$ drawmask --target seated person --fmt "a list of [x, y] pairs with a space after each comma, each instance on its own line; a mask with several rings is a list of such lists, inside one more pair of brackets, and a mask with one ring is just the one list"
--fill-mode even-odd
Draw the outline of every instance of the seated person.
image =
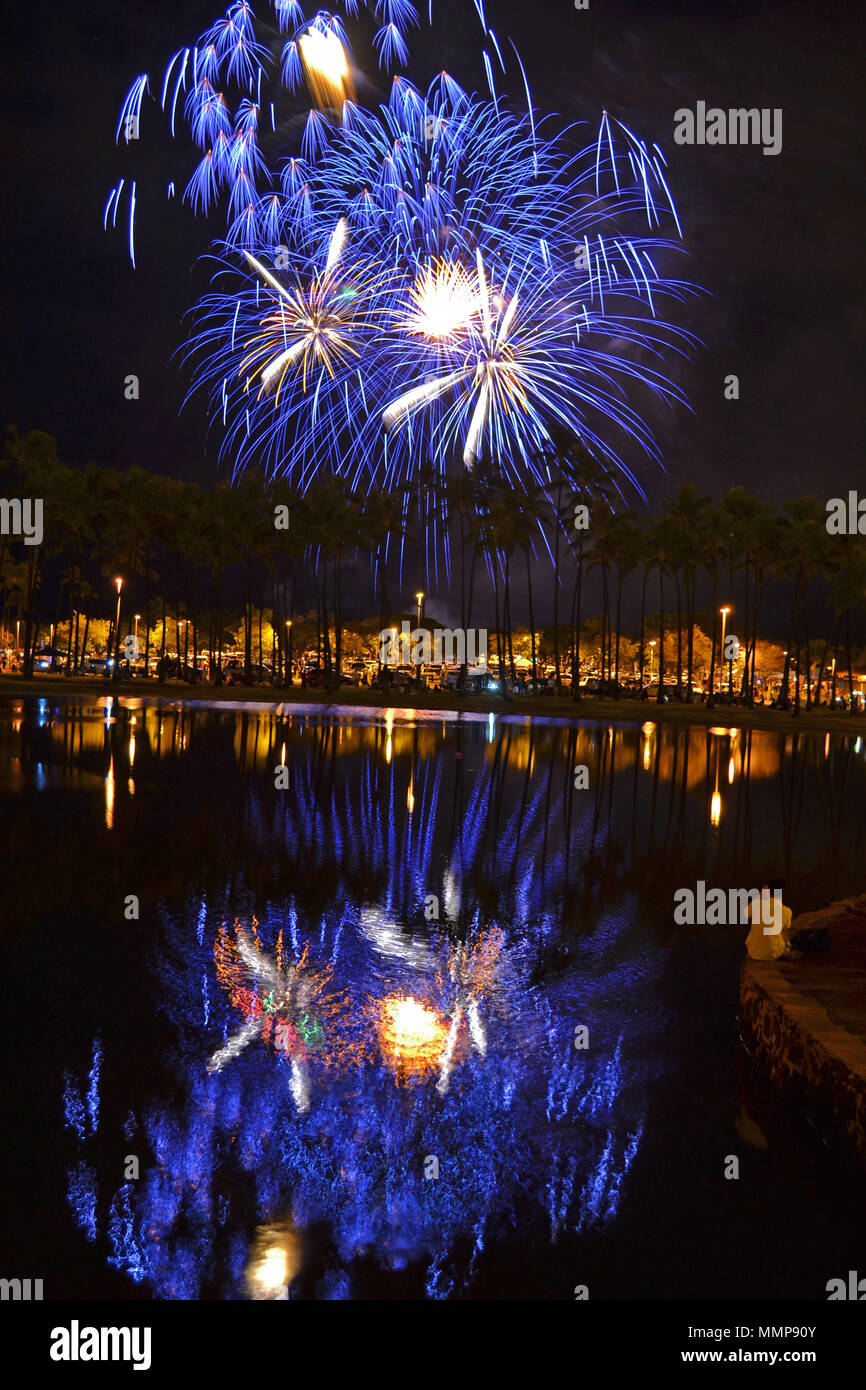
[[792, 949], [789, 937], [792, 920], [792, 911], [782, 903], [785, 882], [781, 879], [773, 879], [761, 888], [761, 898], [750, 903], [748, 914], [750, 929], [746, 939], [746, 950], [750, 958], [757, 960], [798, 959], [801, 953]]

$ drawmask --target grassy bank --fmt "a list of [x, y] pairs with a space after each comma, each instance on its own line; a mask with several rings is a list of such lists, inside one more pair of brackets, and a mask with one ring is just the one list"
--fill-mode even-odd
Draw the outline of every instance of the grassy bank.
[[587, 698], [575, 703], [570, 697], [546, 697], [507, 699], [488, 694], [461, 697], [452, 692], [428, 691], [396, 695], [367, 688], [342, 687], [339, 693], [295, 686], [289, 689], [254, 686], [218, 687], [186, 684], [178, 681], [135, 680], [114, 685], [97, 678], [80, 679], [41, 674], [30, 681], [17, 676], [0, 676], [0, 697], [88, 697], [96, 701], [111, 693], [129, 697], [200, 702], [252, 702], [282, 705], [292, 703], [325, 707], [339, 706], [454, 711], [643, 723], [647, 721], [758, 729], [785, 732], [825, 732], [866, 734], [866, 715], [820, 709], [795, 713], [766, 708], [750, 709], [722, 705], [710, 710], [702, 704], [687, 705], [674, 702], [663, 706], [652, 702]]

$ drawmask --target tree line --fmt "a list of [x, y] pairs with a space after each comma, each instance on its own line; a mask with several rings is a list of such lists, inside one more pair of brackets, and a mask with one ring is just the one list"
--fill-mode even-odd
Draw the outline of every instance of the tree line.
[[[234, 596], [241, 599], [245, 669], [252, 670], [256, 619], [269, 609], [280, 664], [286, 663], [297, 603], [315, 613], [316, 639], [328, 682], [338, 683], [343, 660], [347, 581], [357, 611], [359, 560], [369, 566], [369, 596], [385, 628], [405, 554], [416, 554], [429, 572], [447, 566], [451, 596], [459, 596], [461, 626], [469, 630], [478, 611], [479, 580], [485, 575], [485, 614], [502, 662], [513, 671], [516, 618], [512, 599], [520, 579], [534, 679], [541, 656], [539, 633], [549, 630], [557, 685], [581, 664], [589, 578], [601, 589], [600, 675], [615, 690], [622, 674], [622, 611], [627, 589], [639, 593], [637, 656], [642, 683], [648, 670], [649, 631], [657, 631], [658, 652], [668, 652], [672, 628], [676, 651], [672, 678], [661, 661], [659, 699], [666, 681], [689, 700], [695, 680], [694, 634], [700, 623], [711, 642], [709, 688], [713, 691], [721, 650], [721, 607], [731, 609], [744, 658], [738, 678], [742, 700], [754, 699], [759, 633], [770, 585], [782, 585], [787, 608], [782, 698], [798, 705], [817, 703], [829, 670], [847, 672], [850, 690], [866, 609], [866, 536], [828, 534], [826, 501], [807, 495], [777, 508], [736, 486], [715, 503], [686, 482], [654, 513], [627, 506], [614, 477], [573, 440], [561, 440], [534, 464], [544, 482], [507, 483], [483, 462], [451, 479], [428, 466], [407, 486], [356, 491], [331, 475], [315, 477], [302, 495], [287, 482], [246, 470], [233, 487], [221, 481], [205, 486], [134, 467], [124, 471], [93, 464], [78, 469], [61, 462], [53, 437], [38, 430], [24, 435], [8, 431], [2, 461], [4, 495], [43, 498], [45, 538], [37, 547], [0, 534], [0, 595], [3, 628], [20, 632], [24, 673], [30, 675], [47, 625], [68, 624], [65, 669], [75, 674], [87, 648], [91, 618], [114, 617], [115, 579], [124, 580], [124, 616], [111, 638], [116, 650], [133, 609], [141, 614], [146, 645], [154, 626], [165, 658], [169, 615], [183, 615], [194, 665], [206, 649], [214, 679], [222, 671]], [[539, 604], [544, 570], [553, 575]]]

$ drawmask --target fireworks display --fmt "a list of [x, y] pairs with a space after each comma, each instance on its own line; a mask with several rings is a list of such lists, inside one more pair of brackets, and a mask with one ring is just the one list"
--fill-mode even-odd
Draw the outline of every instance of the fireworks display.
[[[184, 195], [196, 215], [226, 216], [212, 288], [195, 307], [185, 357], [192, 370], [192, 394], [202, 389], [234, 474], [252, 462], [305, 488], [319, 469], [344, 477], [352, 488], [409, 483], [431, 464], [441, 476], [483, 462], [514, 485], [548, 483], [546, 455], [555, 439], [567, 436], [634, 483], [628, 460], [632, 448], [655, 455], [652, 432], [632, 398], [684, 401], [664, 372], [664, 359], [694, 345], [664, 314], [693, 290], [664, 267], [680, 247], [680, 225], [661, 154], [606, 112], [589, 139], [585, 127], [560, 128], [536, 110], [516, 49], [508, 60], [480, 5], [487, 98], [469, 92], [443, 71], [424, 93], [399, 70], [409, 59], [408, 38], [422, 20], [408, 0], [382, 0], [373, 7], [381, 27], [371, 36], [371, 17], [350, 0], [345, 18], [321, 11], [308, 19], [297, 0], [277, 0], [272, 17], [258, 22], [248, 4], [238, 2], [193, 45], [173, 54], [158, 91], [173, 136], [185, 130], [198, 155]], [[354, 65], [353, 46], [372, 48], [391, 80], [388, 98], [371, 107], [358, 103], [357, 90], [371, 84]], [[143, 73], [135, 79], [119, 116], [117, 140], [137, 138], [152, 84]], [[119, 182], [109, 197], [104, 219], [114, 227], [128, 186], [130, 254], [141, 181]]]

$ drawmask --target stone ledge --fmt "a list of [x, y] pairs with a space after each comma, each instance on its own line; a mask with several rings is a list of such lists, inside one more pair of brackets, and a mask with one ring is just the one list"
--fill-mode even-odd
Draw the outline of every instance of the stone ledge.
[[819, 911], [802, 914], [792, 923], [792, 932], [808, 926], [830, 926], [833, 932], [830, 952], [815, 957], [805, 956], [801, 962], [743, 962], [740, 985], [740, 1016], [744, 1043], [761, 1070], [800, 1106], [805, 1106], [824, 1136], [840, 1139], [851, 1158], [866, 1167], [866, 896], [837, 902]]

